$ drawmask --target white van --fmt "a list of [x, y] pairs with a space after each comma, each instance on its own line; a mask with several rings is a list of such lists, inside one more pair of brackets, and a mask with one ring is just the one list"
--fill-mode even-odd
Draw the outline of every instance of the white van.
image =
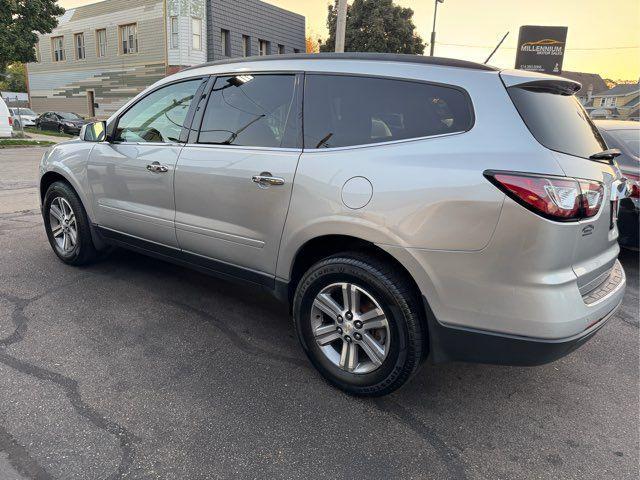
[[2, 98], [0, 96], [0, 137], [11, 137], [13, 129], [12, 128], [12, 116], [7, 106]]

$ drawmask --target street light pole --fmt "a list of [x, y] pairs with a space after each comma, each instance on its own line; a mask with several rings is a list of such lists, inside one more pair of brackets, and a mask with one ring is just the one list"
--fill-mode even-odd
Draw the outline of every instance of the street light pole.
[[338, 0], [337, 22], [336, 27], [335, 47], [335, 51], [340, 53], [344, 52], [345, 44], [346, 26], [347, 6], [347, 0]]
[[435, 29], [436, 31], [436, 20], [438, 3], [444, 3], [444, 0], [435, 0], [434, 5], [433, 27], [432, 30], [431, 35], [430, 52], [430, 56], [434, 56], [434, 50], [436, 34]]

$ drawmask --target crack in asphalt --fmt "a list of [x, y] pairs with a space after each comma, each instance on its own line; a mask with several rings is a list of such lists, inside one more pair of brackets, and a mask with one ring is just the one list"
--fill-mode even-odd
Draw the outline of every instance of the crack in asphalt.
[[454, 478], [458, 480], [464, 480], [468, 478], [465, 467], [458, 453], [450, 447], [440, 437], [436, 432], [395, 400], [388, 397], [374, 399], [374, 403], [380, 410], [389, 414], [393, 417], [401, 424], [408, 428], [424, 440], [428, 442], [439, 455], [450, 474], [450, 478]]
[[[14, 332], [4, 338], [0, 338], [0, 363], [39, 380], [51, 382], [62, 388], [71, 405], [77, 413], [99, 429], [115, 436], [119, 441], [121, 456], [117, 470], [107, 478], [111, 479], [122, 478], [127, 475], [132, 465], [135, 455], [133, 444], [141, 440], [115, 421], [109, 420], [82, 399], [77, 381], [64, 375], [13, 357], [6, 352], [6, 347], [13, 345], [22, 341], [27, 330], [28, 318], [24, 313], [25, 308], [35, 301], [81, 280], [90, 275], [85, 274], [36, 296], [27, 299], [0, 292], [0, 297], [13, 305], [12, 318], [15, 327]], [[3, 430], [0, 425], [0, 449], [6, 447], [9, 454], [9, 459], [13, 466], [20, 472], [34, 467], [33, 462], [29, 461], [28, 452], [24, 447], [16, 446], [2, 435]], [[45, 475], [37, 478], [52, 478], [45, 470], [39, 467]]]
[[175, 307], [193, 314], [201, 318], [221, 332], [232, 344], [245, 353], [253, 356], [267, 358], [280, 363], [285, 363], [297, 367], [310, 368], [306, 362], [297, 358], [269, 351], [256, 345], [246, 341], [243, 337], [230, 328], [226, 323], [210, 313], [199, 309], [190, 305], [174, 300], [168, 301], [164, 300], [164, 302]]

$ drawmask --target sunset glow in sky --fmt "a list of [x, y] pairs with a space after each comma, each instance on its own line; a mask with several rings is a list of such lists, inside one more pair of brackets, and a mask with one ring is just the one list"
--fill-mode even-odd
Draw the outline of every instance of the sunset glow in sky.
[[[519, 26], [526, 25], [568, 26], [567, 46], [563, 66], [564, 70], [599, 73], [603, 78], [637, 80], [640, 75], [640, 0], [446, 0], [438, 6], [436, 55], [441, 56], [483, 62], [503, 35], [509, 30], [509, 35], [490, 63], [499, 67], [513, 67]], [[307, 22], [307, 31], [315, 37], [325, 38], [327, 34], [326, 24], [327, 6], [333, 0], [264, 0], [270, 3], [305, 15]], [[433, 18], [433, 0], [396, 0], [394, 3], [414, 9], [414, 22], [424, 42], [429, 41]], [[91, 3], [95, 0], [58, 0], [65, 9]]]

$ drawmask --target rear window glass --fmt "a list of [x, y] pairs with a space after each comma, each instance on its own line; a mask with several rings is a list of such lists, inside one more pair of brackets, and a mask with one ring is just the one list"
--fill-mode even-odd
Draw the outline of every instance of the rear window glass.
[[305, 126], [304, 130], [305, 148], [326, 148], [352, 146], [407, 139], [465, 131], [471, 128], [473, 121], [472, 108], [467, 95], [457, 88], [401, 80], [335, 75], [307, 75], [305, 84], [304, 117]]
[[564, 95], [539, 89], [512, 87], [507, 90], [512, 100], [525, 123], [537, 141], [547, 148], [563, 153], [586, 158], [607, 148], [606, 143], [584, 109], [575, 96], [571, 95]]

